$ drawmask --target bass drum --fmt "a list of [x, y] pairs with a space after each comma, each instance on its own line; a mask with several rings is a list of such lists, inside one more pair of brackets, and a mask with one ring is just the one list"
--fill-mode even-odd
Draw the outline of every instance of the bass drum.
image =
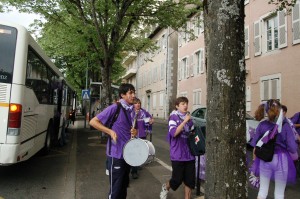
[[144, 164], [146, 164], [152, 161], [154, 161], [153, 160], [155, 156], [155, 150], [154, 146], [150, 141], [141, 139], [139, 138], [133, 138], [126, 143], [123, 149], [123, 155], [125, 162], [131, 166], [140, 166]]

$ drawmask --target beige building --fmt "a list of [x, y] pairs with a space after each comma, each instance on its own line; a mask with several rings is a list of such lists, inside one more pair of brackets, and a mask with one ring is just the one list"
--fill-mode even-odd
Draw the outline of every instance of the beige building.
[[177, 76], [178, 44], [177, 32], [169, 28], [165, 29], [160, 28], [156, 28], [148, 37], [152, 39], [156, 43], [157, 49], [156, 51], [147, 53], [143, 52], [138, 52], [136, 56], [132, 55], [129, 56], [124, 59], [123, 65], [126, 69], [126, 73], [123, 77], [125, 81], [133, 84], [136, 88], [136, 93], [142, 104], [142, 108], [146, 109], [152, 115], [157, 118], [167, 119], [171, 110], [173, 109], [172, 105], [177, 95]]
[[[296, 112], [300, 112], [300, 90], [299, 86], [300, 69], [300, 11], [299, 0], [289, 15], [286, 11], [276, 11], [275, 5], [268, 4], [268, 1], [259, 1], [251, 0], [245, 2], [245, 45], [246, 81], [246, 111], [253, 115], [258, 105], [262, 102], [272, 98], [278, 99], [288, 107], [288, 116], [292, 116]], [[193, 41], [189, 41], [189, 35], [183, 33], [179, 34], [178, 61], [179, 65], [178, 74], [178, 96], [187, 96], [190, 100], [190, 107], [192, 111], [197, 107], [206, 105], [206, 71], [204, 63], [204, 36], [202, 28], [198, 29], [194, 24], [198, 16], [194, 16], [188, 23], [187, 26], [194, 30], [197, 39]]]
[[267, 1], [257, 1], [251, 0], [245, 3], [245, 55], [247, 75], [246, 78], [246, 110], [253, 114], [258, 105], [262, 102], [271, 98], [279, 99], [284, 104], [288, 107], [288, 116], [292, 116], [296, 112], [300, 111], [300, 84], [299, 78], [300, 74], [300, 1], [298, 0], [296, 5], [289, 14], [284, 10], [279, 12], [274, 5], [270, 5]]
[[[300, 70], [300, 0], [298, 0], [296, 5], [289, 14], [284, 10], [279, 12], [274, 5], [267, 4], [269, 1], [245, 0], [245, 50], [246, 76], [246, 111], [253, 115], [255, 110], [260, 103], [271, 98], [275, 98], [279, 100], [288, 107], [288, 116], [292, 116], [296, 112], [300, 111]], [[154, 54], [140, 54], [131, 61], [136, 70], [136, 77], [132, 76], [129, 78], [128, 74], [135, 74], [128, 71], [125, 76], [129, 82], [136, 83], [137, 92], [142, 101], [144, 107], [152, 113], [154, 117], [167, 118], [171, 108], [167, 102], [171, 102], [174, 98], [174, 91], [176, 88], [176, 95], [188, 97], [190, 111], [202, 106], [206, 106], [206, 78], [204, 33], [202, 26], [197, 25], [201, 23], [202, 15], [194, 15], [186, 25], [193, 32], [197, 39], [192, 40], [189, 34], [181, 32], [175, 32], [170, 29], [163, 29], [153, 32], [152, 39], [157, 41], [157, 45], [162, 47]], [[153, 61], [147, 61], [149, 57]], [[177, 48], [173, 47], [177, 44]]]

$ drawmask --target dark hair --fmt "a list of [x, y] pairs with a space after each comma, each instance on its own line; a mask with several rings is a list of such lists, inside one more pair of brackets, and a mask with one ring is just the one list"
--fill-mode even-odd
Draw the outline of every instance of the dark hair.
[[132, 84], [126, 83], [122, 83], [119, 88], [119, 97], [122, 98], [121, 95], [123, 95], [121, 94], [126, 95], [127, 92], [130, 91], [130, 90], [135, 92], [135, 88]]
[[285, 105], [281, 105], [281, 107], [283, 111], [283, 112], [287, 112], [287, 107]]
[[188, 103], [188, 99], [189, 98], [185, 97], [181, 96], [183, 97], [178, 97], [175, 101], [175, 110], [177, 105], [178, 106], [181, 102], [185, 102]]
[[281, 108], [281, 105], [279, 101], [275, 99], [270, 99], [259, 106], [255, 113], [255, 117], [257, 120], [261, 120], [266, 112], [270, 121], [274, 121], [275, 119], [278, 115]]
[[264, 104], [263, 104], [259, 105], [259, 106], [255, 112], [254, 116], [257, 121], [261, 121], [264, 117], [265, 113], [264, 108]]

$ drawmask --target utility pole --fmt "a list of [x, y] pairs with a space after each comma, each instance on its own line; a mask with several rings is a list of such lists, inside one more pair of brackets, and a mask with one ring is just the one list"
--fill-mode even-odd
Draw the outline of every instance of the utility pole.
[[[84, 128], [86, 128], [87, 113], [87, 100], [85, 99], [83, 99], [85, 110], [85, 114], [84, 119], [85, 117], [84, 122]], [[88, 87], [88, 67], [89, 63], [87, 60], [86, 75], [86, 83], [85, 88], [87, 91]]]

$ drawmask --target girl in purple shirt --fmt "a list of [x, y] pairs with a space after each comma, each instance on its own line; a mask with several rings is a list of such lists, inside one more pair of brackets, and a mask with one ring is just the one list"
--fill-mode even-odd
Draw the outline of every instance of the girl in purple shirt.
[[294, 164], [292, 159], [289, 153], [295, 153], [297, 149], [294, 137], [293, 131], [286, 119], [283, 118], [281, 133], [278, 129], [277, 133], [275, 145], [275, 151], [271, 162], [266, 162], [256, 157], [255, 156], [255, 148], [258, 142], [264, 134], [268, 131], [272, 132], [272, 131], [276, 125], [276, 121], [278, 118], [281, 108], [281, 104], [276, 100], [268, 100], [264, 105], [264, 109], [260, 109], [267, 114], [268, 118], [260, 122], [260, 123], [256, 129], [256, 133], [252, 140], [250, 144], [254, 147], [254, 161], [251, 170], [255, 175], [260, 177], [260, 185], [257, 199], [263, 199], [267, 198], [270, 181], [271, 179], [275, 179], [275, 188], [274, 195], [276, 199], [284, 199], [284, 193], [287, 182], [294, 183], [296, 179], [296, 172]]
[[160, 195], [160, 199], [167, 199], [167, 194], [170, 188], [175, 191], [181, 184], [183, 182], [185, 186], [185, 199], [191, 198], [191, 191], [195, 186], [195, 157], [192, 155], [188, 146], [188, 137], [190, 130], [194, 127], [192, 122], [191, 117], [187, 110], [188, 110], [188, 99], [185, 97], [178, 97], [175, 102], [176, 110], [171, 113], [169, 119], [169, 127], [168, 138], [170, 146], [170, 156], [172, 164], [172, 176], [170, 180], [163, 185]]
[[[138, 135], [137, 137], [142, 139], [146, 139], [149, 128], [153, 126], [150, 126], [153, 124], [154, 120], [150, 114], [150, 113], [145, 110], [142, 108], [141, 107], [141, 103], [140, 99], [136, 98], [134, 100], [134, 110], [132, 113], [131, 117], [134, 118], [135, 116], [136, 111], [138, 111], [137, 116], [137, 125]], [[137, 179], [139, 175], [138, 174], [138, 167], [132, 167], [131, 170], [131, 174], [133, 179]], [[147, 118], [148, 119], [147, 126], [145, 120], [145, 119]]]

